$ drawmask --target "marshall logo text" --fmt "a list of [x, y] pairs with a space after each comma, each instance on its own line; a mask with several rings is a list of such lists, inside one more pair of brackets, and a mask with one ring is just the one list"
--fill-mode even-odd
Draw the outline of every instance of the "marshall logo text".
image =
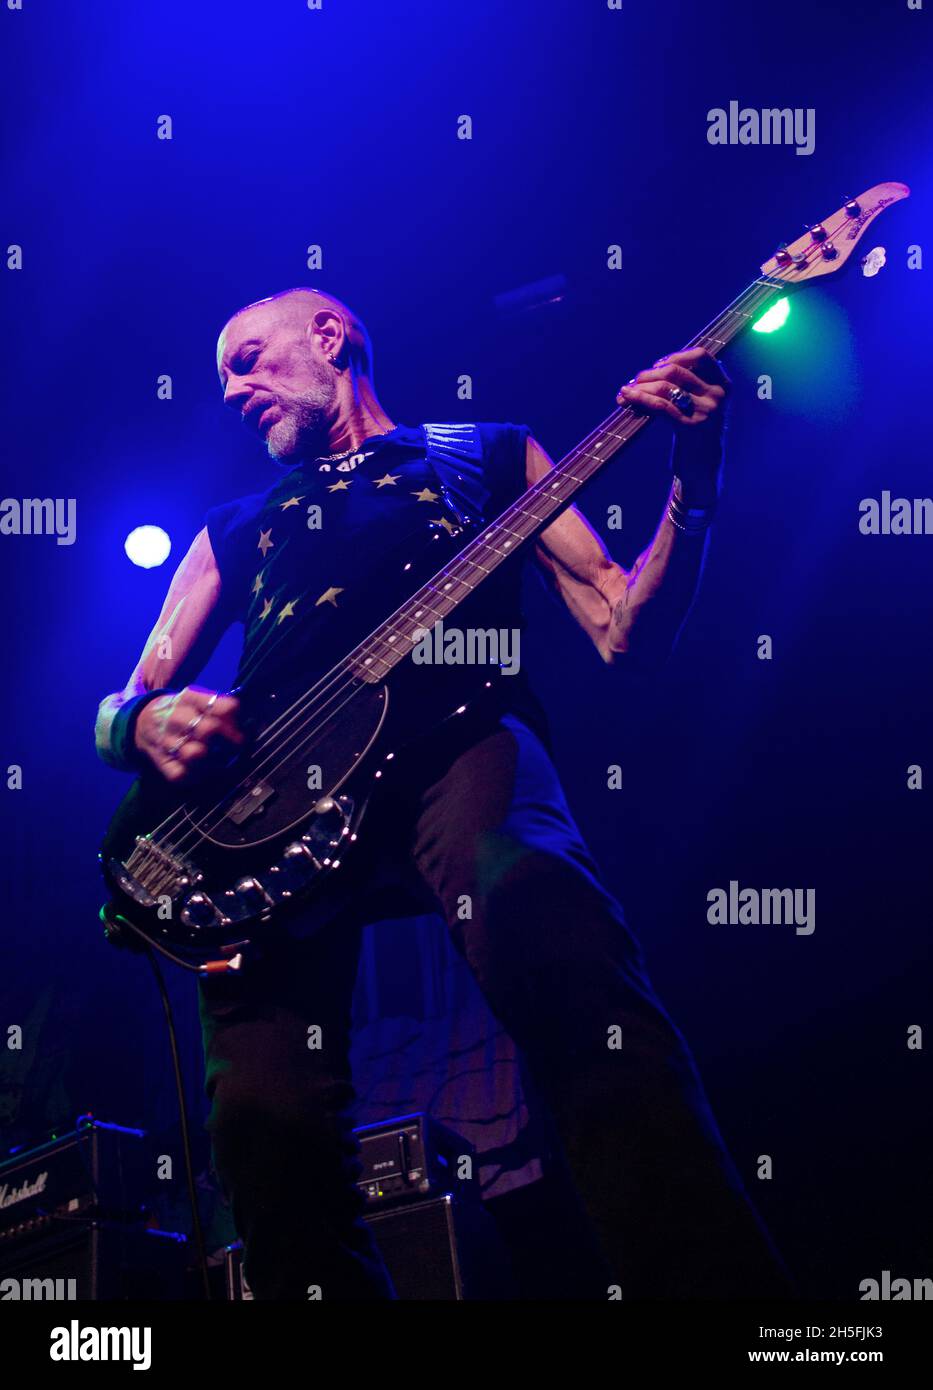
[[4, 1209], [44, 1191], [48, 1178], [48, 1171], [39, 1174], [32, 1183], [25, 1181], [18, 1187], [11, 1187], [7, 1184], [0, 1185], [0, 1209]]

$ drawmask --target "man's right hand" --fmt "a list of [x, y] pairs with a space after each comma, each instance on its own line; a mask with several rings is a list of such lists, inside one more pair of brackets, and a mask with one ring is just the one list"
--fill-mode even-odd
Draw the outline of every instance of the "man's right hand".
[[178, 781], [190, 775], [200, 761], [218, 746], [243, 744], [244, 736], [238, 725], [239, 700], [235, 696], [222, 694], [196, 686], [187, 686], [179, 692], [161, 696], [147, 703], [138, 716], [135, 727], [135, 746], [168, 781]]

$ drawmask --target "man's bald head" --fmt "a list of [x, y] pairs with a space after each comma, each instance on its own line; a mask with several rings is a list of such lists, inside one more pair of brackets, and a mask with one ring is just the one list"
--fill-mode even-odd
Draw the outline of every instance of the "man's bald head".
[[356, 373], [372, 379], [372, 347], [368, 332], [359, 316], [336, 297], [310, 287], [296, 287], [278, 293], [245, 306], [234, 314], [225, 326], [224, 333], [236, 321], [247, 315], [255, 316], [260, 311], [278, 321], [302, 329], [308, 326], [317, 312], [328, 311], [341, 319], [346, 338], [349, 363]]
[[272, 458], [288, 463], [315, 451], [326, 452], [329, 434], [337, 419], [362, 402], [373, 403], [371, 342], [364, 325], [355, 313], [335, 297], [313, 288], [293, 288], [247, 305], [232, 316], [222, 330], [217, 347], [217, 366], [226, 401], [259, 431]]

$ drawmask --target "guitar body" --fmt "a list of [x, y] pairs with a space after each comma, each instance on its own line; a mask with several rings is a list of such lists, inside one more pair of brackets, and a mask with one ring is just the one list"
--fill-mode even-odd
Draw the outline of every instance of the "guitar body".
[[480, 701], [501, 678], [497, 667], [423, 668], [407, 662], [384, 682], [354, 678], [314, 701], [303, 699], [304, 686], [251, 692], [241, 698], [241, 722], [249, 738], [245, 751], [222, 769], [179, 787], [152, 773], [136, 780], [116, 811], [100, 850], [105, 880], [113, 897], [101, 914], [113, 940], [125, 934], [126, 922], [180, 955], [221, 967], [295, 909], [312, 909], [315, 889], [351, 860], [374, 784], [417, 753], [418, 739]]
[[[180, 790], [155, 774], [137, 779], [117, 810], [101, 848], [104, 876], [114, 897], [106, 916], [112, 924], [117, 913], [153, 938], [204, 958], [238, 947], [277, 912], [306, 901], [318, 880], [338, 869], [359, 830], [378, 756], [376, 749], [389, 702], [387, 686], [361, 683], [338, 712], [322, 722], [310, 746], [302, 745], [286, 758], [268, 760], [250, 751], [219, 773]], [[273, 692], [269, 697], [270, 711], [289, 707], [291, 699]], [[260, 747], [269, 721], [250, 731], [251, 748]]]

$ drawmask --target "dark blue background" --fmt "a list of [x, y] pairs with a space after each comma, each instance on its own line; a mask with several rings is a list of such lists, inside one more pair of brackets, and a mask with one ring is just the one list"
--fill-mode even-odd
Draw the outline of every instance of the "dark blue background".
[[[837, 275], [799, 294], [781, 334], [748, 336], [727, 358], [735, 383], [726, 485], [701, 594], [677, 654], [659, 681], [607, 669], [537, 584], [530, 584], [528, 662], [551, 714], [564, 785], [585, 834], [644, 943], [657, 986], [692, 1043], [739, 1167], [808, 1292], [853, 1298], [863, 1277], [931, 1275], [929, 1051], [907, 1051], [907, 1028], [929, 1023], [930, 790], [907, 791], [908, 764], [930, 776], [931, 537], [862, 537], [857, 512], [862, 497], [930, 495], [929, 270], [907, 270], [907, 246], [928, 240], [933, 120], [927, 96], [931, 14], [896, 0], [771, 7], [734, 0], [607, 7], [598, 0], [474, 0], [470, 5], [327, 0], [321, 13], [292, 3], [26, 4], [23, 13], [0, 11], [6, 148], [0, 243], [24, 246], [24, 270], [3, 272], [3, 495], [76, 497], [78, 543], [59, 548], [50, 537], [4, 537], [0, 765], [22, 764], [25, 788], [0, 794], [6, 874], [0, 1024], [26, 1027], [24, 1052], [0, 1051], [0, 1119], [8, 1143], [25, 1141], [85, 1110], [168, 1131], [173, 1121], [167, 1054], [148, 970], [99, 941], [96, 846], [123, 784], [95, 760], [91, 733], [98, 699], [125, 682], [158, 610], [168, 577], [211, 504], [266, 485], [269, 463], [221, 402], [212, 355], [219, 327], [240, 304], [298, 283], [326, 287], [362, 313], [375, 342], [377, 391], [393, 420], [500, 419], [527, 422], [555, 459], [609, 411], [618, 384], [695, 333], [754, 276], [775, 245], [882, 179], [910, 183], [913, 198], [882, 216], [863, 246], [885, 245], [889, 261], [877, 278]], [[667, 490], [668, 431], [657, 425], [587, 495], [583, 509], [625, 564], [649, 538]], [[816, 888], [817, 932], [707, 925], [706, 892], [735, 878], [743, 885]], [[735, 99], [743, 105], [816, 108], [816, 151], [708, 145], [706, 111]], [[138, 571], [123, 556], [124, 535], [142, 521], [164, 525], [175, 543], [169, 568]], [[563, 302], [509, 319], [496, 314], [495, 295], [556, 273], [569, 285]], [[191, 1089], [200, 1080], [188, 981], [173, 977]], [[204, 679], [229, 677], [236, 642], [232, 633]], [[304, 269], [308, 244], [324, 246], [324, 271]], [[623, 532], [605, 530], [609, 504], [624, 506]], [[172, 374], [174, 400], [156, 400], [158, 374]], [[606, 790], [607, 764], [622, 764], [623, 790]], [[456, 400], [459, 374], [473, 375], [474, 400]], [[774, 1179], [756, 1180], [757, 1155], [773, 1156]], [[605, 269], [609, 244], [623, 246], [623, 271]], [[760, 633], [774, 637], [774, 660], [756, 659]], [[772, 374], [773, 401], [757, 399], [757, 376]], [[461, 113], [475, 122], [472, 142], [455, 139]], [[155, 139], [161, 114], [172, 115], [174, 139]]]

